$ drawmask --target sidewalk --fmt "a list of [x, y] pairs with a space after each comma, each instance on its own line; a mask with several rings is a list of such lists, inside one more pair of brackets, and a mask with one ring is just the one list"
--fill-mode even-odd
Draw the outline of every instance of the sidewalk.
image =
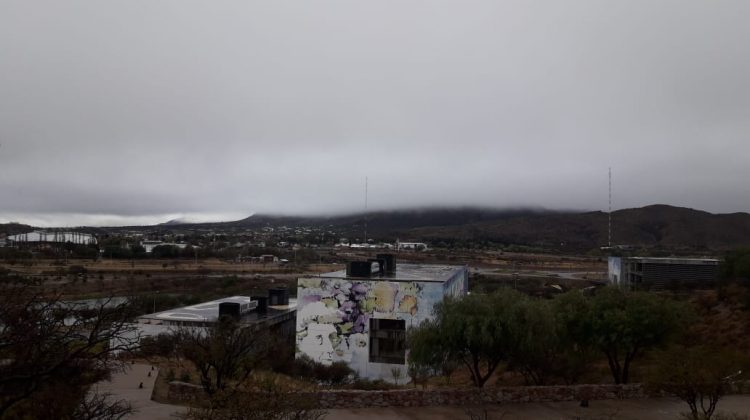
[[[127, 371], [118, 373], [113, 375], [112, 381], [98, 384], [98, 389], [102, 392], [108, 392], [112, 393], [114, 399], [124, 399], [130, 402], [137, 411], [134, 415], [128, 417], [128, 419], [137, 420], [174, 420], [172, 414], [183, 411], [183, 407], [162, 404], [152, 401], [151, 396], [158, 370], [156, 367], [152, 372], [150, 365], [140, 364], [129, 365]], [[143, 384], [143, 388], [138, 388], [141, 381]], [[150, 371], [152, 376], [147, 376]]]

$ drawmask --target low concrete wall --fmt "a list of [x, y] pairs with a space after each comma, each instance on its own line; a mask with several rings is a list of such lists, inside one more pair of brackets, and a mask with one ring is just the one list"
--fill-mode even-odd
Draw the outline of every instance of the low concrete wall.
[[170, 402], [185, 403], [194, 403], [203, 401], [207, 398], [201, 386], [179, 381], [171, 381], [169, 385], [167, 397]]
[[[478, 389], [474, 388], [454, 388], [421, 390], [412, 389], [376, 391], [354, 390], [325, 390], [305, 394], [320, 402], [322, 408], [410, 407], [419, 406], [500, 404], [505, 403], [575, 401], [584, 399], [595, 400], [611, 399], [644, 398], [646, 394], [638, 383], [627, 385], [595, 385], [507, 387]], [[195, 403], [204, 399], [205, 395], [199, 386], [175, 381], [170, 383], [168, 396], [171, 402]]]

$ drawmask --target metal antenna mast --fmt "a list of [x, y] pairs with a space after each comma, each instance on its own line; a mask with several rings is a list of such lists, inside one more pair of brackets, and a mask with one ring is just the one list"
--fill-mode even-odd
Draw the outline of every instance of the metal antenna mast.
[[367, 244], [367, 220], [368, 198], [368, 178], [366, 175], [365, 182], [365, 204], [364, 225], [364, 242], [366, 246]]
[[609, 171], [609, 200], [608, 223], [608, 247], [611, 248], [612, 244], [612, 172], [610, 166]]

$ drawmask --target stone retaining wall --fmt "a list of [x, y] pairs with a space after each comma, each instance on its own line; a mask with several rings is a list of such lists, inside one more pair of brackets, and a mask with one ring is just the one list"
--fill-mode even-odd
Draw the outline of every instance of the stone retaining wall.
[[[549, 402], [590, 400], [646, 398], [646, 394], [640, 384], [630, 384], [626, 385], [595, 385], [504, 387], [479, 389], [473, 388], [454, 388], [422, 390], [418, 389], [389, 390], [381, 391], [349, 390], [326, 390], [303, 394], [311, 397], [320, 402], [322, 408], [330, 409], [337, 408], [400, 407], [455, 405], [473, 405], [530, 402]], [[200, 401], [205, 397], [199, 386], [175, 381], [169, 385], [169, 401], [192, 403]]]
[[381, 391], [335, 390], [317, 392], [314, 395], [324, 408], [404, 407], [423, 406], [496, 404], [528, 402], [553, 402], [566, 401], [641, 398], [647, 397], [641, 386], [635, 383], [634, 385], [589, 385], [567, 386], [517, 387], [486, 388], [481, 390], [469, 388], [455, 389], [438, 389], [422, 390], [414, 389]]

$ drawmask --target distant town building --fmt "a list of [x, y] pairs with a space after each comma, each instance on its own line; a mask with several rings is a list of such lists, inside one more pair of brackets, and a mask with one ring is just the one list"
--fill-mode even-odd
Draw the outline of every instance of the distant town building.
[[705, 288], [713, 286], [718, 278], [719, 270], [719, 260], [715, 259], [695, 258], [658, 258], [636, 257], [610, 257], [608, 263], [608, 278], [610, 283], [633, 290], [655, 290], [689, 288]]
[[6, 238], [6, 241], [9, 246], [17, 246], [25, 244], [65, 243], [70, 243], [82, 245], [93, 245], [97, 244], [96, 238], [90, 234], [78, 232], [62, 232], [54, 231], [50, 232], [44, 231], [33, 231], [33, 232], [11, 235]]
[[338, 361], [344, 361], [362, 377], [394, 381], [393, 372], [396, 368], [407, 378], [407, 361], [406, 334], [409, 328], [414, 327], [433, 316], [433, 307], [447, 296], [461, 296], [467, 294], [468, 280], [468, 270], [466, 266], [411, 264], [397, 264], [393, 255], [380, 254], [377, 260], [350, 262], [346, 270], [299, 278], [297, 294], [298, 309], [296, 326], [297, 336], [297, 356], [304, 354], [318, 362], [328, 364]]
[[259, 257], [259, 262], [262, 263], [272, 263], [280, 261], [278, 260], [280, 259], [276, 256], [271, 254], [264, 254]]
[[145, 240], [140, 242], [140, 245], [144, 248], [146, 253], [151, 253], [156, 246], [159, 246], [165, 244], [161, 241], [157, 240]]
[[410, 250], [421, 251], [428, 250], [428, 247], [426, 243], [416, 242], [398, 242], [397, 245], [397, 249], [400, 250]]
[[154, 248], [158, 246], [172, 246], [176, 247], [180, 249], [185, 249], [188, 244], [184, 243], [172, 243], [164, 242], [157, 240], [145, 240], [140, 242], [140, 245], [144, 248], [146, 253], [152, 253]]

